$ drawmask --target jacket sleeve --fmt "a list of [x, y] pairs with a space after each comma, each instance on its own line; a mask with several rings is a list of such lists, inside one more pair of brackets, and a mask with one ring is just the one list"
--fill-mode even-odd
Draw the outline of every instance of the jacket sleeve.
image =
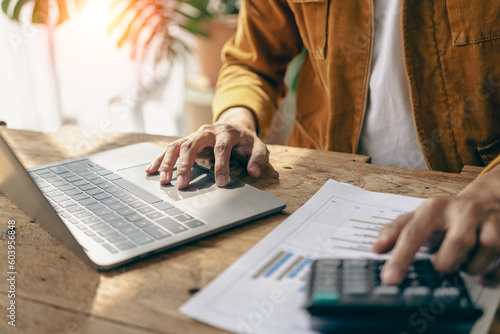
[[227, 109], [233, 107], [245, 107], [252, 111], [258, 123], [258, 134], [263, 139], [269, 131], [278, 100], [286, 95], [286, 87], [283, 80], [288, 62], [302, 50], [303, 46], [295, 21], [293, 14], [285, 0], [244, 0], [239, 15], [237, 32], [226, 44], [222, 52], [223, 65], [219, 75], [212, 107], [214, 121]]

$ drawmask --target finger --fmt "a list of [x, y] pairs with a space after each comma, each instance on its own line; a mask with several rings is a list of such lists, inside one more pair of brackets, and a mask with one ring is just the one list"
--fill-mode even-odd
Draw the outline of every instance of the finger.
[[179, 158], [177, 166], [177, 188], [182, 189], [186, 188], [189, 184], [191, 173], [191, 169], [193, 166], [198, 154], [202, 151], [207, 147], [214, 147], [215, 143], [215, 135], [211, 132], [201, 132], [197, 133], [186, 140], [180, 147]]
[[255, 178], [259, 177], [268, 165], [269, 163], [269, 151], [266, 146], [259, 138], [255, 137], [255, 140], [253, 146], [252, 152], [248, 163], [247, 170], [250, 176]]
[[500, 254], [500, 243], [497, 241], [500, 240], [499, 222], [494, 217], [490, 216], [488, 220], [481, 226], [481, 230], [479, 236], [479, 248], [472, 258], [468, 262], [465, 268], [466, 271], [472, 274], [484, 274], [488, 269], [492, 263]]
[[417, 251], [435, 231], [442, 230], [445, 228], [445, 221], [442, 215], [442, 209], [448, 202], [444, 199], [435, 198], [427, 201], [416, 211], [414, 216], [410, 220], [403, 228], [395, 245], [393, 254], [385, 264], [381, 273], [381, 279], [386, 284], [399, 284], [402, 280]]
[[459, 270], [460, 266], [467, 261], [471, 252], [477, 243], [477, 233], [479, 225], [482, 220], [482, 206], [472, 202], [465, 202], [459, 201], [450, 206], [445, 212], [448, 228], [445, 236], [438, 251], [433, 256], [433, 265], [437, 271], [445, 273], [451, 273]]
[[216, 184], [220, 187], [226, 186], [229, 182], [229, 172], [230, 168], [229, 166], [232, 149], [234, 145], [232, 141], [230, 132], [222, 132], [217, 135], [216, 139], [216, 143], [214, 147], [214, 156], [215, 160], [214, 167], [214, 171], [216, 179]]
[[181, 145], [186, 141], [183, 139], [175, 142], [167, 146], [163, 159], [159, 168], [160, 174], [160, 184], [167, 184], [171, 182], [172, 177], [173, 173], [173, 169], [177, 160], [178, 159]]
[[491, 263], [487, 271], [483, 277], [482, 278], [482, 283], [486, 285], [497, 285], [500, 281], [500, 258], [498, 258], [492, 263]]
[[376, 241], [373, 243], [372, 248], [374, 252], [379, 253], [384, 253], [390, 251], [394, 246], [399, 236], [401, 231], [408, 222], [414, 215], [412, 211], [411, 213], [404, 214], [399, 216], [392, 222], [385, 225], [380, 231]]
[[145, 170], [147, 172], [145, 173], [151, 174], [156, 173], [156, 172], [160, 166], [165, 154], [165, 151], [164, 151], [154, 159]]

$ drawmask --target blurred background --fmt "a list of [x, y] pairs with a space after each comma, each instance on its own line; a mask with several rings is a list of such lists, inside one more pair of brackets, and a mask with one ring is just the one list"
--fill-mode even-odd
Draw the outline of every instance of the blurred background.
[[[6, 122], [9, 128], [43, 131], [55, 131], [63, 125], [72, 125], [112, 132], [142, 132], [172, 136], [183, 136], [195, 130], [202, 124], [211, 122], [210, 108], [216, 76], [220, 67], [220, 51], [224, 42], [235, 32], [240, 0], [3, 0], [0, 15], [0, 120]], [[269, 142], [283, 144], [294, 117], [293, 90], [280, 108], [287, 111], [279, 117]], [[291, 88], [301, 61], [296, 60], [295, 70], [286, 75]]]

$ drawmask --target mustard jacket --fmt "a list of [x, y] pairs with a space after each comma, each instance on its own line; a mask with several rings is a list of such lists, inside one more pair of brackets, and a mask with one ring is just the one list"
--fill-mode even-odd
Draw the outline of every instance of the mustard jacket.
[[[356, 153], [358, 149], [359, 139], [365, 113], [373, 44], [374, 26], [373, 0], [244, 0], [240, 15], [237, 33], [226, 45], [223, 51], [224, 65], [220, 73], [213, 109], [215, 119], [226, 109], [235, 106], [243, 106], [252, 110], [258, 121], [260, 137], [265, 137], [270, 127], [277, 103], [287, 93], [282, 79], [288, 62], [304, 48], [309, 52], [299, 74], [297, 85], [297, 112], [288, 145]], [[402, 0], [402, 28], [404, 60], [409, 84], [413, 116], [420, 145], [430, 169], [453, 172], [459, 172], [465, 164], [485, 166], [500, 154], [500, 0], [436, 0], [430, 1]]]

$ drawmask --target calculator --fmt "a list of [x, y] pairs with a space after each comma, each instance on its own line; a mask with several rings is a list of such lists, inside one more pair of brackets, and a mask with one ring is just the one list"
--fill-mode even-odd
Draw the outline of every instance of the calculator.
[[401, 285], [383, 285], [380, 280], [380, 272], [385, 261], [370, 259], [320, 259], [313, 261], [309, 278], [305, 308], [311, 316], [312, 328], [320, 332], [329, 333], [395, 333], [402, 334], [419, 333], [469, 333], [474, 323], [482, 314], [482, 310], [474, 306], [464, 282], [458, 273], [448, 275], [437, 273], [429, 259], [413, 261]]

